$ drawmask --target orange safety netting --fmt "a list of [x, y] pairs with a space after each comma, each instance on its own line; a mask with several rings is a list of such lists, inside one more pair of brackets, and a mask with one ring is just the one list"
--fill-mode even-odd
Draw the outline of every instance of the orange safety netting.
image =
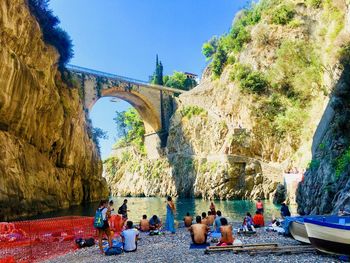
[[[97, 232], [93, 225], [93, 217], [69, 216], [71, 217], [62, 217], [45, 219], [22, 221], [10, 223], [4, 222], [0, 224], [0, 263], [25, 262], [34, 262], [43, 260], [65, 254], [76, 249], [75, 240], [79, 238], [97, 238]], [[113, 235], [120, 233], [124, 225], [124, 221], [120, 215], [113, 215], [109, 220], [109, 222]]]
[[0, 223], [0, 263], [7, 262], [33, 262], [50, 258], [67, 253], [76, 249], [75, 239], [80, 238], [87, 238], [96, 237], [96, 231], [93, 226], [93, 217], [84, 217], [72, 216], [70, 217], [65, 217], [45, 219], [24, 221], [9, 223]]

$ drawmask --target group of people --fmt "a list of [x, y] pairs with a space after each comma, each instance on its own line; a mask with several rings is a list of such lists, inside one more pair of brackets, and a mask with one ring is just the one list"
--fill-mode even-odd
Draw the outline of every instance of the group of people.
[[221, 211], [215, 211], [215, 207], [213, 203], [211, 203], [210, 210], [212, 211], [208, 211], [208, 216], [206, 212], [202, 212], [202, 216], [198, 215], [195, 218], [195, 223], [193, 223], [193, 219], [188, 212], [183, 220], [185, 227], [187, 227], [190, 232], [193, 244], [199, 245], [206, 244], [208, 235], [210, 231], [214, 231], [220, 233], [221, 233], [221, 237], [217, 246], [232, 245], [234, 241], [234, 237], [232, 231], [232, 226], [228, 224], [228, 220], [224, 217], [222, 215]]
[[[127, 214], [129, 211], [127, 207], [127, 199], [125, 199], [121, 205], [118, 210], [118, 214], [123, 218], [122, 222], [123, 226], [125, 223], [125, 229], [121, 233], [123, 248], [125, 252], [135, 252], [137, 249], [137, 241], [139, 237], [139, 230], [144, 231], [159, 230], [162, 225], [161, 220], [155, 214], [148, 222], [147, 215], [143, 215], [138, 228], [135, 227], [133, 222], [129, 220]], [[110, 229], [109, 219], [110, 219], [113, 211], [114, 211], [113, 205], [113, 200], [109, 201], [105, 200], [101, 200], [95, 215], [100, 214], [102, 215], [103, 224], [101, 227], [97, 227], [98, 233], [99, 246], [101, 253], [105, 253], [104, 252], [102, 244], [102, 240], [103, 234], [106, 234], [108, 241], [109, 247], [112, 247], [112, 233]], [[175, 206], [170, 195], [167, 199], [167, 203], [166, 207], [167, 211], [166, 220], [166, 230], [167, 230], [174, 234], [175, 232], [175, 221], [174, 223]]]
[[[251, 212], [247, 212], [245, 217], [244, 218], [242, 226], [248, 228], [249, 230], [252, 226], [256, 228], [263, 227], [265, 226], [265, 222], [263, 214], [264, 214], [264, 207], [263, 203], [259, 197], [258, 200], [256, 204], [256, 211], [254, 217], [249, 213]], [[288, 207], [284, 202], [283, 204], [282, 202], [280, 211], [281, 213], [281, 217], [282, 219], [288, 216], [291, 216], [291, 214]]]
[[[207, 243], [207, 239], [209, 232], [216, 232], [222, 234], [217, 245], [221, 246], [226, 245], [232, 245], [234, 241], [233, 231], [232, 226], [228, 224], [228, 220], [224, 217], [222, 215], [221, 211], [216, 211], [214, 203], [211, 202], [208, 213], [204, 212], [202, 214], [195, 217], [195, 222], [193, 221], [193, 217], [188, 212], [184, 218], [183, 217], [184, 226], [188, 228], [193, 243], [198, 245]], [[149, 220], [146, 215], [143, 215], [137, 228], [128, 218], [127, 198], [119, 208], [118, 213], [123, 219], [122, 223], [125, 228], [121, 233], [121, 235], [123, 246], [125, 252], [133, 252], [137, 250], [137, 241], [139, 237], [139, 231], [146, 232], [150, 232], [150, 234], [158, 234], [163, 225], [161, 220], [157, 215], [153, 215]], [[108, 239], [109, 247], [112, 247], [112, 234], [110, 229], [109, 220], [114, 209], [113, 206], [113, 201], [101, 200], [101, 201], [97, 210], [102, 215], [103, 221], [103, 226], [97, 228], [99, 241], [99, 248], [103, 254], [102, 240], [103, 234], [106, 234]], [[242, 226], [247, 228], [256, 227], [264, 227], [265, 225], [263, 213], [264, 213], [264, 206], [260, 198], [257, 200], [256, 207], [256, 211], [254, 217], [248, 212], [244, 218]], [[171, 197], [167, 197], [165, 229], [174, 234], [175, 232], [175, 227], [174, 216], [176, 209]], [[290, 215], [288, 207], [284, 202], [281, 207], [281, 214], [282, 218]]]

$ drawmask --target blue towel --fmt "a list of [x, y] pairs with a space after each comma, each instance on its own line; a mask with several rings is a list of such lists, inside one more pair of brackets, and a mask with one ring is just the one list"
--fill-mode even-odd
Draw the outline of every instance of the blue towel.
[[209, 246], [211, 245], [208, 243], [204, 243], [206, 244], [192, 244], [190, 245], [190, 249], [204, 249], [208, 247]]
[[212, 234], [211, 232], [211, 237], [214, 238], [221, 238], [221, 233], [213, 232]]
[[[123, 248], [123, 243], [118, 241], [119, 240], [113, 239], [112, 242], [112, 246], [115, 247], [119, 247]], [[102, 244], [104, 252], [105, 250], [106, 252], [109, 247], [109, 245], [107, 241], [103, 241]]]

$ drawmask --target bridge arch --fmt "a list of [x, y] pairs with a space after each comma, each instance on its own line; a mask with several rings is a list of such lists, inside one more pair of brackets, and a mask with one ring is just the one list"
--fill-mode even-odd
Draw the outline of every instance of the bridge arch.
[[158, 132], [162, 130], [161, 120], [159, 114], [157, 110], [147, 98], [141, 94], [133, 91], [127, 92], [123, 90], [119, 87], [113, 87], [108, 89], [103, 89], [101, 92], [101, 96], [95, 99], [89, 106], [89, 110], [91, 110], [93, 106], [97, 101], [99, 99], [105, 97], [117, 98], [127, 102], [132, 106], [133, 106], [140, 116], [143, 121], [146, 135], [153, 134]]
[[82, 94], [85, 109], [90, 111], [95, 103], [102, 97], [115, 97], [125, 101], [132, 105], [139, 114], [144, 123], [145, 129], [145, 136], [144, 141], [148, 157], [151, 158], [159, 158], [160, 148], [164, 147], [166, 143], [167, 133], [169, 127], [170, 119], [174, 111], [173, 98], [174, 93], [180, 94], [185, 91], [177, 89], [150, 84], [146, 82], [116, 75], [93, 70], [71, 65], [68, 65], [67, 68], [80, 83], [80, 90]]

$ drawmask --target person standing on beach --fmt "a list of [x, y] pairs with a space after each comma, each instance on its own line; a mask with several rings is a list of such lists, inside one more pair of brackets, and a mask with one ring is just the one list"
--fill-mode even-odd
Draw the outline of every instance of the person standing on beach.
[[101, 253], [104, 253], [102, 245], [102, 238], [104, 233], [106, 234], [108, 239], [109, 247], [112, 247], [112, 239], [111, 232], [109, 226], [108, 219], [110, 216], [110, 212], [108, 208], [107, 207], [107, 200], [101, 200], [98, 208], [96, 211], [96, 213], [100, 213], [100, 216], [102, 213], [103, 226], [97, 228], [98, 232], [98, 236], [99, 246]]
[[128, 218], [127, 213], [128, 212], [130, 211], [127, 208], [127, 199], [124, 199], [123, 204], [120, 208], [119, 206], [118, 213], [119, 214], [121, 214], [125, 220], [126, 219]]
[[173, 234], [175, 234], [174, 218], [175, 210], [176, 212], [175, 206], [173, 202], [171, 197], [169, 195], [167, 198], [167, 203], [166, 210], [167, 208], [166, 219], [166, 230], [170, 231]]
[[256, 204], [256, 210], [260, 212], [262, 215], [264, 213], [264, 209], [263, 204], [260, 198], [258, 198], [258, 200]]
[[211, 202], [210, 207], [211, 214], [214, 215], [215, 218], [216, 213], [216, 209], [214, 204], [212, 200]]

